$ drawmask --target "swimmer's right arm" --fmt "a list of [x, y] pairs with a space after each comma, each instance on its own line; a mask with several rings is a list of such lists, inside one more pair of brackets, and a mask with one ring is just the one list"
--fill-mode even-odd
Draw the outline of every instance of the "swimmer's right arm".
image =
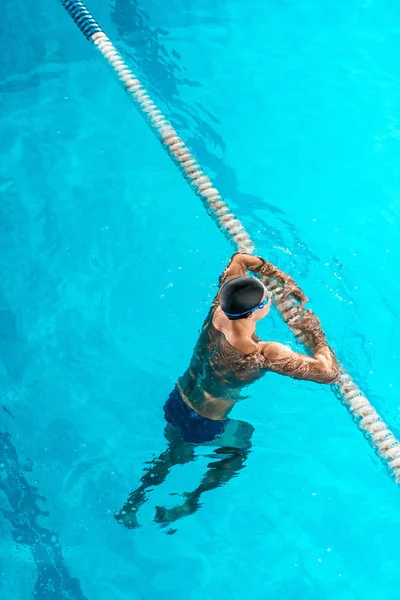
[[327, 343], [318, 318], [309, 310], [303, 312], [303, 319], [298, 323], [296, 323], [296, 328], [304, 334], [306, 339], [306, 343], [310, 348], [312, 356], [307, 355], [295, 352], [283, 345], [275, 342], [261, 344], [261, 349], [263, 354], [267, 361], [267, 366], [268, 370], [297, 379], [332, 384], [339, 378], [339, 366], [336, 358], [334, 354]]

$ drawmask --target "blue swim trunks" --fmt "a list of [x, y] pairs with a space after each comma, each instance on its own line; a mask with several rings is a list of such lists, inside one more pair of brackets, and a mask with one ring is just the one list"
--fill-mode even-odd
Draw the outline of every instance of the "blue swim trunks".
[[185, 403], [181, 396], [179, 389], [176, 386], [171, 393], [164, 406], [164, 411], [166, 420], [178, 429], [183, 440], [190, 443], [199, 444], [212, 441], [223, 433], [229, 419], [221, 420], [213, 420], [201, 416]]

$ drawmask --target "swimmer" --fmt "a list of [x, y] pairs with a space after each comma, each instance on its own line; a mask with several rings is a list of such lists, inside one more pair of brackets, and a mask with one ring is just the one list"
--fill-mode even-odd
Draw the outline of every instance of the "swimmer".
[[212, 446], [214, 450], [207, 472], [196, 490], [184, 493], [184, 503], [171, 508], [156, 507], [155, 521], [164, 527], [185, 516], [195, 513], [199, 507], [202, 494], [225, 484], [243, 468], [251, 447], [251, 439], [254, 429], [249, 423], [228, 418], [229, 414], [236, 403], [245, 397], [245, 388], [269, 371], [297, 379], [326, 384], [334, 383], [339, 377], [338, 363], [327, 342], [318, 319], [310, 310], [302, 310], [295, 327], [303, 336], [312, 356], [293, 351], [281, 343], [261, 341], [255, 334], [256, 323], [268, 315], [271, 307], [271, 294], [263, 283], [275, 279], [284, 287], [283, 299], [291, 298], [305, 306], [307, 298], [291, 277], [263, 259], [248, 254], [236, 253], [221, 276], [219, 290], [203, 326], [188, 369], [178, 380], [164, 407], [166, 425], [165, 434], [168, 444], [167, 449], [151, 462], [142, 477], [139, 487], [131, 493], [125, 505], [114, 517], [128, 528], [138, 527], [137, 510], [146, 501], [148, 491], [163, 482], [173, 466], [195, 460], [195, 446]]

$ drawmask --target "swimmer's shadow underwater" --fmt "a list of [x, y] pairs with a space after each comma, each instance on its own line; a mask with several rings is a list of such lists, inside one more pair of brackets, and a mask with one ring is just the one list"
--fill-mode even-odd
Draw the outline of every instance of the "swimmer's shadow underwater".
[[[269, 371], [295, 378], [320, 383], [334, 383], [339, 376], [339, 368], [335, 355], [328, 345], [318, 318], [309, 310], [301, 309], [301, 317], [295, 326], [303, 336], [312, 356], [295, 352], [283, 345], [275, 342], [262, 342], [255, 334], [255, 323], [268, 315], [271, 305], [271, 294], [264, 284], [275, 278], [284, 288], [284, 299], [290, 298], [304, 306], [308, 299], [292, 278], [264, 259], [241, 253], [235, 253], [220, 279], [220, 288], [203, 326], [188, 369], [180, 379], [164, 405], [167, 447], [159, 456], [150, 461], [141, 478], [139, 487], [131, 493], [121, 510], [115, 514], [116, 521], [130, 529], [139, 527], [137, 512], [147, 499], [150, 491], [164, 482], [171, 469], [176, 465], [187, 465], [196, 459], [195, 447], [212, 446], [211, 462], [199, 485], [192, 491], [183, 493], [184, 500], [182, 504], [169, 508], [157, 506], [154, 521], [162, 527], [166, 527], [183, 517], [194, 514], [201, 507], [200, 500], [203, 493], [225, 485], [243, 469], [252, 446], [253, 426], [246, 422], [230, 419], [228, 415], [237, 401], [243, 399], [243, 390]], [[249, 277], [248, 270], [255, 274]], [[168, 534], [177, 531], [170, 529]]]

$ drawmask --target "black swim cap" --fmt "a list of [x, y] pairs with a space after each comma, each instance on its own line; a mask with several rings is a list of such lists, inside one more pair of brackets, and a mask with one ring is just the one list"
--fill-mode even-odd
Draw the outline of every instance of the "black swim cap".
[[261, 303], [263, 297], [265, 292], [265, 288], [261, 281], [255, 277], [251, 276], [240, 276], [231, 279], [222, 286], [220, 291], [219, 302], [223, 312], [227, 315], [230, 320], [236, 320], [248, 317], [251, 310]]

